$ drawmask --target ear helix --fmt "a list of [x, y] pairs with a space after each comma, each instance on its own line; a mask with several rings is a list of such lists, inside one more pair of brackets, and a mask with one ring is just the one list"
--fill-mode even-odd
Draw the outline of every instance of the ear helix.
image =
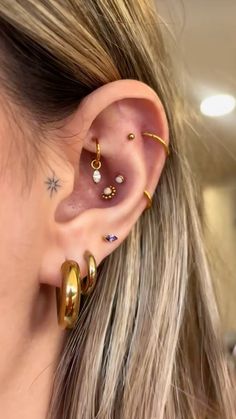
[[[71, 329], [75, 327], [79, 314], [81, 295], [89, 295], [94, 290], [97, 280], [97, 266], [95, 258], [88, 250], [85, 254], [85, 258], [87, 263], [88, 271], [87, 277], [85, 279], [81, 280], [80, 268], [77, 262], [71, 260], [67, 260], [61, 265], [62, 279], [61, 287], [56, 289], [57, 314], [58, 320], [58, 324], [64, 329]], [[101, 148], [97, 139], [96, 142], [96, 158], [91, 163], [91, 167], [94, 169], [93, 178], [94, 183], [98, 184], [101, 179], [101, 175], [100, 170], [102, 165], [101, 162]], [[142, 135], [150, 138], [163, 146], [167, 156], [169, 156], [170, 152], [168, 144], [161, 138], [155, 134], [146, 131], [142, 133]], [[103, 199], [112, 199], [117, 193], [116, 187], [112, 185], [104, 189], [102, 196]], [[147, 201], [146, 210], [152, 207], [152, 196], [146, 189], [143, 193]], [[108, 234], [103, 236], [103, 240], [109, 243], [115, 242], [119, 238], [114, 234]], [[115, 177], [115, 182], [120, 185], [125, 181], [125, 177], [120, 174]], [[127, 137], [128, 141], [134, 141], [136, 137], [134, 133], [129, 133]]]

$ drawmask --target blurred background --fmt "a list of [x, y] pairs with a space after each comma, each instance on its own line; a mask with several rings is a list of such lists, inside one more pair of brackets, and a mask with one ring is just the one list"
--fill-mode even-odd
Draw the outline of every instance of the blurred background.
[[[200, 181], [204, 207], [205, 221], [205, 234], [214, 263], [215, 271], [214, 279], [221, 312], [223, 330], [226, 341], [232, 341], [236, 343], [236, 110], [235, 106], [236, 90], [236, 0], [156, 0], [163, 22], [164, 32], [169, 39], [173, 33], [172, 48], [174, 44], [176, 66], [183, 65], [182, 76], [185, 88], [185, 94], [191, 111], [196, 115], [192, 123], [194, 127], [188, 132], [189, 156], [193, 173]], [[203, 100], [216, 95], [229, 95], [233, 97], [221, 97], [203, 105]], [[211, 113], [211, 117], [204, 115], [203, 111]]]

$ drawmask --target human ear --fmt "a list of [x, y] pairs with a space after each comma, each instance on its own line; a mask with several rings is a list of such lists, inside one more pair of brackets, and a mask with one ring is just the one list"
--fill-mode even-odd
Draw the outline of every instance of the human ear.
[[[68, 119], [62, 127], [58, 129], [59, 136], [64, 138], [64, 145], [60, 140], [60, 145], [63, 149], [64, 157], [59, 163], [51, 164], [58, 177], [62, 178], [62, 184], [54, 202], [48, 207], [47, 236], [40, 274], [40, 281], [55, 286], [60, 286], [61, 277], [59, 268], [66, 258], [76, 261], [79, 265], [82, 277], [87, 276], [87, 267], [84, 255], [86, 251], [92, 252], [98, 264], [121, 244], [128, 235], [132, 228], [147, 206], [148, 201], [144, 194], [145, 189], [152, 195], [159, 181], [166, 159], [166, 150], [162, 143], [142, 134], [147, 131], [155, 134], [168, 144], [168, 128], [167, 119], [162, 104], [157, 95], [147, 84], [134, 80], [119, 80], [100, 87], [84, 99], [72, 117]], [[95, 183], [93, 177], [94, 170], [91, 166], [91, 162], [97, 158], [97, 148], [96, 139], [100, 147], [101, 179], [100, 183]], [[115, 187], [116, 193], [111, 198], [105, 199], [104, 189], [111, 186]], [[104, 239], [108, 234], [114, 234], [118, 239], [111, 242]], [[117, 183], [116, 176], [123, 176], [123, 183]]]

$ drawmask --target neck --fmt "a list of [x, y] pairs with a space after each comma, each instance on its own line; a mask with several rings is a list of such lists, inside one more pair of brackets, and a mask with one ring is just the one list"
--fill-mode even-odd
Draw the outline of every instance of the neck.
[[10, 419], [14, 419], [18, 417], [40, 419], [46, 418], [52, 387], [55, 369], [58, 361], [59, 353], [62, 347], [64, 339], [64, 332], [58, 328], [56, 315], [55, 290], [46, 286], [42, 286], [41, 288], [34, 291], [34, 294], [28, 295], [27, 301], [15, 301], [10, 304], [2, 298], [0, 306], [1, 306], [2, 314], [0, 320], [0, 345], [1, 349], [0, 366], [0, 394], [1, 416]]

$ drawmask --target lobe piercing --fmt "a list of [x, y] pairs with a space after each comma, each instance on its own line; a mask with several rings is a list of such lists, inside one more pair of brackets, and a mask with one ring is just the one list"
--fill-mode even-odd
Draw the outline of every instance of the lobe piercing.
[[110, 185], [110, 186], [105, 188], [102, 195], [102, 198], [106, 200], [108, 199], [112, 199], [116, 194], [117, 191], [116, 190], [115, 186]]
[[112, 234], [109, 234], [105, 236], [104, 235], [103, 239], [108, 242], [111, 243], [119, 239], [118, 238], [116, 235]]
[[96, 157], [91, 163], [91, 167], [92, 167], [94, 171], [93, 175], [93, 179], [94, 183], [99, 183], [101, 180], [101, 174], [99, 170], [100, 170], [101, 166], [101, 160], [100, 162], [101, 154], [101, 150], [100, 145], [97, 139], [96, 140]]

